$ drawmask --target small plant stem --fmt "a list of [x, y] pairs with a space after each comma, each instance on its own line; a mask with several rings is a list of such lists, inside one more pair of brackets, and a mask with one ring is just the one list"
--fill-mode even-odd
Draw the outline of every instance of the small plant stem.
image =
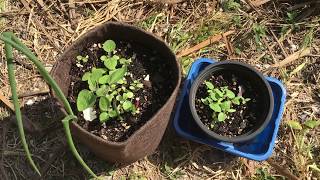
[[70, 130], [70, 124], [69, 124], [72, 120], [77, 118], [76, 116], [72, 115], [67, 115], [62, 121], [65, 131], [67, 137], [67, 141], [70, 148], [73, 154], [79, 162], [87, 171], [87, 172], [95, 178], [99, 178], [93, 172], [87, 165], [83, 160], [82, 158], [76, 149], [75, 145], [74, 145]]
[[[16, 88], [16, 84], [14, 72], [13, 53], [13, 49], [11, 44], [7, 43], [5, 43], [5, 52], [7, 60], [7, 65], [9, 78], [9, 82], [11, 87], [12, 98], [16, 115], [17, 123], [19, 132], [23, 147], [26, 153], [27, 158], [29, 162], [36, 172], [41, 176], [41, 174], [39, 170], [35, 164], [32, 158], [27, 144], [23, 127], [22, 119], [19, 102], [17, 93]], [[3, 33], [3, 36], [10, 38], [12, 37], [12, 33], [6, 32], [8, 33]]]

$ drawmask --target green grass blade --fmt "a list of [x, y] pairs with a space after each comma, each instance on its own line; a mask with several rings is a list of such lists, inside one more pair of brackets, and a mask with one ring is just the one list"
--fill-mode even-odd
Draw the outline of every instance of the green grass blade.
[[70, 148], [73, 154], [81, 165], [91, 174], [94, 178], [98, 178], [97, 177], [93, 172], [87, 165], [83, 160], [79, 153], [77, 151], [72, 139], [72, 135], [71, 137], [69, 122], [73, 120], [71, 119], [76, 119], [77, 117], [73, 115], [67, 115], [62, 121], [65, 131], [67, 137], [67, 141]]
[[[16, 84], [14, 72], [13, 53], [13, 49], [11, 45], [7, 43], [5, 43], [5, 52], [7, 60], [7, 64], [9, 79], [9, 83], [11, 88], [12, 98], [14, 106], [17, 122], [19, 132], [23, 147], [26, 153], [27, 158], [29, 162], [36, 172], [41, 176], [41, 174], [34, 162], [31, 156], [26, 139], [23, 127], [22, 119], [18, 97], [16, 90]], [[11, 33], [4, 33], [3, 36], [8, 37], [6, 38], [11, 38]]]

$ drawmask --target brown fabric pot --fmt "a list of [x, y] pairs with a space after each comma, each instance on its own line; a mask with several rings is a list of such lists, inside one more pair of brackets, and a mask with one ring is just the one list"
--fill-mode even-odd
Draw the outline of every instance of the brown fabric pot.
[[159, 54], [164, 57], [163, 61], [170, 64], [175, 74], [169, 81], [174, 81], [175, 86], [169, 98], [163, 106], [153, 115], [151, 119], [147, 122], [130, 137], [126, 141], [120, 142], [113, 142], [107, 141], [90, 133], [74, 122], [71, 125], [72, 134], [98, 156], [106, 161], [118, 163], [130, 163], [142, 158], [145, 156], [152, 154], [159, 144], [169, 121], [180, 83], [181, 75], [180, 68], [175, 56], [166, 44], [166, 43], [149, 33], [130, 25], [116, 22], [109, 22], [95, 28], [81, 37], [73, 43], [73, 45], [64, 52], [55, 65], [51, 73], [58, 84], [67, 97], [70, 83], [70, 77], [69, 72], [71, 68], [71, 63], [76, 60], [76, 57], [88, 43], [101, 43], [108, 39], [116, 39], [126, 41], [130, 40], [131, 41], [142, 45], [151, 49], [156, 49]]

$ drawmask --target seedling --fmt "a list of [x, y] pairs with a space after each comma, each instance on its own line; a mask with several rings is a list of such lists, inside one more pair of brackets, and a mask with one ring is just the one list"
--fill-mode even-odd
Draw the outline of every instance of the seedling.
[[[86, 72], [82, 77], [82, 81], [87, 81], [89, 89], [84, 89], [78, 94], [77, 101], [77, 105], [78, 111], [82, 111], [84, 114], [85, 120], [90, 121], [94, 120], [96, 117], [93, 111], [95, 107], [99, 107], [100, 112], [99, 117], [100, 122], [103, 123], [109, 120], [114, 119], [123, 120], [123, 115], [130, 112], [133, 116], [139, 113], [139, 107], [136, 107], [134, 102], [135, 98], [135, 94], [139, 89], [143, 88], [143, 84], [138, 80], [132, 78], [127, 70], [128, 65], [132, 62], [131, 59], [126, 59], [115, 55], [116, 51], [116, 43], [111, 40], [107, 40], [102, 47], [106, 54], [101, 56], [100, 59], [104, 64], [104, 68], [99, 68], [93, 67], [90, 72]], [[131, 78], [132, 82], [128, 84], [127, 79]]]
[[223, 122], [227, 119], [229, 114], [232, 113], [236, 112], [235, 106], [246, 104], [249, 100], [250, 102], [250, 98], [245, 98], [241, 96], [236, 96], [234, 92], [230, 90], [229, 90], [227, 86], [221, 87], [215, 87], [211, 82], [207, 81], [203, 82], [205, 83], [207, 90], [208, 96], [205, 98], [200, 100], [206, 105], [213, 111], [212, 116], [213, 120], [211, 124], [211, 128], [213, 128], [215, 123], [218, 122]]
[[87, 55], [84, 57], [80, 55], [79, 55], [75, 58], [77, 58], [77, 61], [85, 63], [89, 61], [88, 60], [89, 56]]

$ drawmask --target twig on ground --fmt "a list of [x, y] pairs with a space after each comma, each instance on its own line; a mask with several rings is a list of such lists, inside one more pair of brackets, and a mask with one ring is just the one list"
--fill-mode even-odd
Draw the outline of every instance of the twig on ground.
[[282, 67], [286, 66], [292, 62], [302, 57], [307, 56], [311, 54], [311, 49], [309, 48], [305, 48], [307, 49], [302, 49], [288, 56], [288, 57], [281, 61], [272, 65], [270, 66], [274, 68], [277, 67]]
[[232, 34], [236, 31], [229, 31], [225, 33], [212, 36], [208, 39], [192, 47], [181, 51], [177, 56], [178, 58], [181, 57], [186, 56], [190, 54], [207, 46], [222, 39], [224, 37], [222, 36], [227, 36]]
[[252, 2], [251, 0], [245, 0], [245, 1], [250, 7], [251, 8], [257, 12], [259, 14], [257, 15], [262, 15], [262, 14], [256, 7]]
[[223, 34], [222, 34], [224, 42], [225, 42], [228, 53], [228, 56], [231, 57], [232, 56], [234, 52], [233, 53], [233, 49], [230, 42], [227, 37]]
[[18, 95], [18, 98], [30, 97], [31, 96], [45, 95], [49, 93], [51, 91], [48, 89], [44, 90], [37, 91], [31, 92], [30, 92]]
[[3, 94], [0, 90], [0, 99], [8, 108], [14, 112], [15, 111], [14, 108], [13, 104], [4, 96], [3, 95]]

